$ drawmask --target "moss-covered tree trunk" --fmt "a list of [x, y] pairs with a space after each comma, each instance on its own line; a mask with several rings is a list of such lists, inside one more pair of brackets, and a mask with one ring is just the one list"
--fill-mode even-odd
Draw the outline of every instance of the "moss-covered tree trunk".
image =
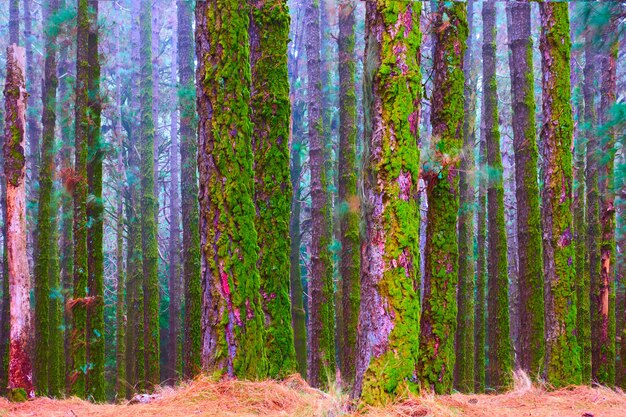
[[544, 186], [542, 194], [543, 251], [545, 282], [545, 354], [544, 374], [548, 382], [556, 387], [580, 383], [581, 373], [576, 336], [576, 296], [574, 284], [574, 267], [573, 222], [571, 209], [572, 199], [572, 155], [571, 151], [573, 128], [570, 85], [570, 43], [568, 4], [564, 3], [541, 3], [540, 8], [542, 28], [540, 42], [542, 61], [542, 109], [544, 123], [540, 134], [543, 145], [543, 172]]
[[476, 70], [473, 66], [475, 55], [474, 49], [475, 27], [473, 21], [475, 1], [470, 0], [467, 4], [468, 33], [466, 50], [463, 58], [464, 86], [464, 93], [463, 149], [460, 155], [459, 174], [458, 252], [459, 256], [458, 267], [458, 281], [457, 302], [458, 308], [455, 352], [456, 356], [454, 375], [454, 387], [462, 392], [473, 392], [474, 386], [475, 316], [474, 312], [475, 304], [474, 234], [475, 176], [474, 144], [476, 137], [476, 103], [477, 77]]
[[[180, 227], [180, 178], [178, 122], [178, 108], [171, 109], [170, 126], [170, 137], [171, 141], [169, 158], [170, 164], [170, 179], [169, 236], [168, 249], [169, 271], [168, 282], [170, 301], [169, 306], [168, 325], [167, 356], [164, 369], [164, 379], [169, 379], [168, 383], [172, 384], [176, 382], [181, 374], [181, 336], [182, 282]], [[177, 69], [176, 65], [177, 53], [175, 39], [172, 43], [172, 61], [171, 72], [172, 82], [175, 86], [177, 80]], [[175, 103], [176, 97], [172, 97]], [[175, 36], [177, 31], [173, 30]]]
[[159, 305], [158, 256], [156, 215], [157, 207], [157, 200], [154, 190], [155, 177], [154, 164], [154, 144], [155, 130], [152, 105], [153, 97], [152, 44], [152, 5], [150, 0], [141, 0], [139, 29], [140, 33], [140, 84], [139, 88], [140, 94], [140, 188], [142, 260], [144, 303], [144, 356], [145, 378], [146, 387], [151, 389], [160, 383], [160, 340]]
[[594, 301], [594, 328], [597, 332], [598, 339], [593, 339], [597, 345], [593, 378], [602, 384], [611, 386], [615, 384], [616, 335], [615, 298], [615, 185], [614, 171], [615, 145], [615, 128], [607, 126], [611, 118], [610, 112], [616, 100], [617, 85], [616, 66], [618, 44], [615, 34], [617, 30], [616, 5], [606, 3], [603, 8], [610, 17], [609, 23], [605, 27], [604, 37], [607, 41], [602, 50], [599, 63], [601, 78], [599, 121], [601, 125], [599, 146], [602, 157], [598, 170], [600, 237], [599, 255], [600, 259], [600, 274], [592, 289], [592, 297]]
[[[57, 225], [56, 217], [57, 211], [54, 186], [56, 145], [55, 140], [56, 112], [56, 96], [58, 83], [57, 72], [57, 56], [56, 33], [57, 29], [53, 20], [58, 9], [58, 0], [49, 0], [45, 8], [46, 48], [43, 91], [42, 136], [41, 163], [38, 175], [39, 181], [39, 204], [36, 235], [38, 250], [35, 254], [35, 339], [34, 382], [39, 393], [56, 396], [60, 395], [59, 376], [59, 348], [58, 344], [60, 323], [57, 314], [62, 301], [56, 297], [61, 295], [58, 286], [59, 279], [58, 274], [56, 229]], [[51, 284], [58, 284], [53, 288]]]
[[71, 187], [73, 191], [74, 211], [73, 233], [74, 239], [74, 263], [73, 296], [70, 302], [72, 313], [71, 357], [72, 367], [70, 378], [70, 394], [80, 397], [85, 397], [86, 393], [87, 356], [86, 351], [87, 340], [86, 336], [88, 268], [87, 251], [87, 195], [88, 191], [87, 176], [88, 142], [89, 119], [88, 112], [88, 89], [89, 73], [88, 50], [89, 17], [87, 0], [77, 0], [77, 36], [76, 59], [75, 112], [75, 158], [74, 169], [71, 175]]
[[183, 243], [182, 262], [185, 307], [183, 353], [183, 377], [192, 378], [201, 371], [201, 289], [200, 266], [200, 242], [198, 208], [197, 140], [196, 135], [196, 118], [194, 72], [194, 51], [192, 21], [192, 2], [179, 0], [177, 4], [177, 38], [179, 86], [178, 93], [178, 102], [180, 113], [181, 193]]
[[25, 158], [24, 150], [25, 144], [26, 110], [27, 94], [25, 84], [25, 49], [13, 44], [6, 49], [6, 76], [4, 92], [5, 104], [5, 123], [3, 151], [4, 161], [4, 173], [7, 185], [6, 204], [7, 255], [10, 303], [10, 337], [8, 375], [8, 395], [10, 399], [21, 401], [34, 397], [33, 376], [30, 355], [31, 332], [30, 291], [31, 284], [27, 257], [26, 238]]
[[416, 372], [423, 388], [430, 389], [439, 394], [449, 393], [452, 388], [455, 363], [455, 350], [454, 345], [457, 321], [458, 252], [457, 223], [459, 208], [459, 166], [463, 144], [464, 100], [464, 84], [463, 61], [468, 33], [466, 3], [440, 3], [435, 15], [433, 65], [434, 76], [431, 109], [432, 138], [431, 145], [433, 158], [425, 164], [422, 175], [427, 185], [428, 211], [426, 237], [423, 303], [420, 330], [419, 359]]
[[88, 150], [87, 167], [88, 189], [87, 220], [88, 276], [88, 293], [90, 299], [87, 310], [87, 361], [88, 365], [87, 378], [87, 397], [97, 402], [105, 401], [104, 363], [105, 359], [104, 324], [104, 286], [103, 219], [104, 207], [102, 199], [102, 162], [104, 155], [104, 149], [101, 140], [100, 125], [101, 121], [100, 84], [100, 68], [98, 46], [98, 0], [89, 0], [88, 62], [89, 66], [88, 97]]
[[254, 182], [256, 214], [254, 223], [258, 234], [259, 258], [257, 264], [259, 269], [262, 304], [265, 318], [265, 348], [268, 359], [268, 377], [273, 378], [288, 376], [296, 370], [296, 362], [293, 330], [291, 324], [289, 261], [290, 240], [289, 235], [290, 206], [292, 193], [289, 164], [289, 134], [290, 116], [289, 81], [287, 67], [287, 49], [290, 19], [286, 0], [263, 1], [250, 0], [250, 23], [249, 27], [250, 49], [250, 61], [252, 73], [250, 116], [253, 126]]
[[[484, 137], [484, 124], [481, 128], [481, 137], [479, 147], [479, 152], [478, 169], [479, 175], [477, 205], [477, 237], [476, 241], [477, 245], [476, 282], [475, 317], [474, 374], [474, 390], [478, 393], [484, 392], [486, 387], [486, 289], [487, 277], [486, 256], [487, 234], [486, 225], [487, 209], [486, 205], [487, 191], [486, 160], [486, 143]], [[484, 114], [484, 99], [482, 105], [482, 114]]]
[[[252, 146], [252, 126], [249, 107], [251, 82], [248, 29], [249, 25], [248, 4], [236, 0], [212, 1], [196, 3], [196, 52], [198, 63], [197, 73], [199, 166], [200, 178], [200, 224], [202, 247], [202, 279], [203, 291], [202, 318], [203, 334], [202, 357], [204, 369], [213, 374], [255, 379], [264, 377], [267, 372], [263, 316], [257, 265], [258, 255], [257, 234], [253, 223], [255, 217]], [[229, 109], [225, 113], [213, 109]]]
[[322, 84], [320, 20], [319, 0], [306, 0], [305, 5], [305, 14], [307, 65], [307, 74], [309, 159], [311, 180], [311, 242], [309, 250], [311, 258], [311, 274], [309, 284], [308, 361], [308, 381], [312, 386], [322, 387], [335, 378], [335, 367], [333, 281], [332, 261], [329, 246], [331, 244], [330, 203], [328, 196], [328, 175], [322, 106]]
[[544, 352], [544, 318], [543, 277], [542, 264], [536, 261], [542, 252], [538, 176], [538, 149], [536, 137], [533, 58], [533, 43], [531, 35], [531, 6], [529, 2], [508, 3], [509, 66], [511, 77], [513, 144], [515, 155], [515, 168], [518, 244], [517, 250], [519, 278], [520, 314], [519, 345], [519, 366], [533, 377], [538, 377], [543, 366]]
[[421, 38], [419, 23], [421, 3], [379, 0], [366, 3], [366, 51], [364, 81], [365, 118], [364, 199], [362, 206], [366, 227], [361, 260], [361, 297], [357, 343], [357, 356], [354, 395], [369, 404], [386, 403], [414, 388], [415, 367], [418, 359], [420, 306], [419, 301], [419, 205], [417, 201], [419, 170], [419, 150], [417, 146], [419, 123], [421, 88], [419, 53]]
[[355, 14], [356, 2], [352, 0], [342, 0], [339, 4], [338, 16], [339, 30], [338, 44], [339, 64], [339, 122], [338, 199], [337, 208], [338, 212], [340, 249], [339, 260], [339, 273], [341, 278], [342, 308], [342, 325], [343, 331], [339, 339], [339, 354], [342, 380], [349, 384], [353, 383], [355, 370], [357, 329], [360, 298], [360, 215], [359, 198], [357, 194], [357, 175], [356, 152], [357, 130], [357, 114], [355, 42], [356, 38], [355, 29], [356, 23]]
[[488, 289], [487, 300], [488, 319], [487, 334], [488, 354], [487, 383], [492, 389], [499, 390], [507, 388], [511, 382], [512, 360], [512, 348], [509, 336], [509, 309], [508, 284], [507, 246], [504, 210], [503, 171], [500, 149], [500, 139], [496, 71], [496, 50], [495, 1], [485, 1], [483, 5], [483, 95], [484, 104], [483, 112], [488, 170], [487, 207], [487, 231], [488, 235], [487, 260]]

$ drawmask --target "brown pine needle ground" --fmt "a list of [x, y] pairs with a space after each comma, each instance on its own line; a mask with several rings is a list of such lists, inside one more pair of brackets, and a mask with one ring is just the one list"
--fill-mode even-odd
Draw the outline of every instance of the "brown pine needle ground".
[[331, 417], [349, 416], [358, 417], [478, 416], [491, 417], [527, 416], [538, 417], [626, 417], [626, 394], [605, 388], [577, 387], [555, 391], [550, 391], [524, 384], [509, 393], [498, 395], [473, 395], [455, 394], [448, 396], [427, 395], [418, 397], [384, 408], [365, 408], [355, 413], [348, 413], [349, 403], [348, 397], [337, 393], [327, 394], [310, 387], [299, 377], [292, 377], [282, 382], [252, 382], [230, 381], [214, 382], [204, 377], [175, 389], [163, 387], [158, 394], [159, 398], [147, 404], [97, 405], [77, 399], [59, 401], [43, 398], [19, 404], [0, 399], [0, 417], [89, 417], [93, 416], [116, 417], [185, 417], [190, 416], [211, 417], [215, 416], [234, 417], [260, 416]]

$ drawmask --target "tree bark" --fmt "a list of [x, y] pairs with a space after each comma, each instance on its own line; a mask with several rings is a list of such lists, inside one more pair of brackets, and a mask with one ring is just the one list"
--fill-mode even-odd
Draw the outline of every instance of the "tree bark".
[[459, 164], [461, 156], [463, 137], [464, 108], [463, 93], [465, 80], [463, 72], [463, 60], [468, 32], [466, 4], [462, 3], [440, 4], [435, 15], [433, 67], [434, 76], [431, 106], [432, 139], [431, 143], [432, 157], [423, 169], [422, 176], [427, 185], [428, 212], [426, 237], [423, 303], [420, 327], [420, 353], [417, 369], [417, 374], [422, 386], [439, 394], [449, 393], [452, 389], [455, 361], [454, 336], [456, 332], [457, 317], [458, 255], [457, 224], [459, 209]]
[[419, 151], [417, 144], [420, 113], [421, 84], [419, 54], [421, 36], [419, 26], [421, 7], [419, 2], [389, 2], [380, 0], [366, 3], [366, 48], [364, 78], [365, 83], [364, 98], [366, 111], [365, 128], [365, 168], [363, 179], [364, 199], [362, 207], [366, 228], [361, 257], [361, 298], [357, 344], [357, 357], [354, 396], [369, 404], [387, 403], [403, 393], [414, 384], [419, 342], [419, 204], [417, 200], [419, 173]]
[[540, 47], [542, 58], [542, 106], [544, 123], [542, 129], [544, 187], [542, 192], [543, 252], [545, 283], [545, 337], [546, 351], [544, 373], [546, 380], [555, 387], [581, 383], [581, 373], [576, 336], [576, 300], [574, 285], [574, 251], [572, 227], [572, 155], [571, 151], [573, 123], [570, 99], [570, 48], [568, 5], [564, 3], [541, 3], [540, 8], [542, 29], [540, 40]]
[[356, 64], [355, 55], [355, 28], [356, 24], [355, 13], [356, 3], [352, 0], [342, 0], [339, 5], [338, 17], [339, 27], [338, 49], [339, 57], [339, 155], [338, 168], [339, 182], [338, 186], [339, 238], [341, 246], [339, 258], [339, 273], [341, 278], [342, 298], [343, 331], [339, 341], [339, 349], [342, 380], [348, 384], [352, 384], [354, 380], [356, 357], [356, 346], [360, 292], [360, 204], [357, 192], [357, 172], [356, 155], [357, 129]]
[[194, 73], [194, 49], [192, 27], [192, 2], [179, 0], [177, 4], [177, 40], [179, 81], [178, 102], [180, 115], [181, 195], [183, 244], [183, 278], [185, 305], [183, 355], [183, 376], [190, 379], [201, 371], [201, 309], [200, 246], [198, 207], [198, 189], [196, 119]]
[[260, 286], [265, 322], [265, 348], [268, 359], [268, 377], [279, 378], [292, 374], [296, 369], [296, 362], [293, 329], [291, 325], [291, 309], [289, 293], [289, 256], [290, 244], [289, 231], [290, 209], [292, 192], [289, 165], [289, 125], [291, 116], [287, 62], [287, 50], [290, 20], [286, 0], [250, 0], [250, 23], [248, 31], [250, 40], [250, 60], [252, 72], [250, 114], [254, 133], [252, 137], [256, 215], [255, 228], [258, 234]]
[[[254, 223], [252, 133], [249, 109], [251, 84], [248, 28], [249, 21], [247, 4], [236, 0], [218, 1], [196, 2], [197, 101], [199, 121], [198, 128], [200, 187], [200, 221], [202, 256], [202, 279], [203, 291], [202, 330], [203, 334], [202, 357], [204, 370], [215, 375], [252, 379], [263, 378], [267, 372], [264, 335], [263, 314], [257, 265], [258, 255], [257, 236]], [[229, 112], [219, 112], [219, 108], [229, 108]]]
[[496, 13], [494, 1], [485, 1], [483, 5], [483, 91], [486, 147], [488, 170], [494, 174], [489, 174], [487, 194], [487, 213], [488, 246], [487, 253], [488, 287], [487, 305], [488, 313], [488, 329], [487, 333], [488, 355], [487, 384], [495, 390], [506, 389], [511, 383], [512, 359], [512, 349], [509, 334], [509, 314], [507, 245], [504, 210], [503, 170], [500, 149], [500, 139], [496, 74], [496, 34], [495, 17]]
[[328, 191], [328, 171], [326, 163], [326, 149], [322, 107], [322, 85], [320, 19], [319, 1], [314, 0], [306, 0], [306, 32], [307, 72], [309, 161], [311, 177], [311, 245], [309, 249], [311, 260], [311, 274], [309, 284], [309, 315], [308, 382], [315, 387], [322, 387], [335, 378], [334, 314], [333, 297], [333, 279], [332, 262], [329, 246], [331, 242], [331, 222]]
[[539, 376], [543, 363], [545, 349], [544, 342], [544, 309], [543, 276], [541, 263], [537, 262], [537, 256], [541, 257], [541, 229], [539, 205], [538, 166], [538, 150], [536, 138], [533, 62], [533, 44], [531, 34], [530, 3], [525, 2], [517, 3], [507, 3], [508, 12], [509, 62], [511, 82], [513, 141], [515, 156], [515, 167], [518, 247], [517, 253], [519, 273], [519, 291], [520, 301], [519, 320], [521, 324], [519, 334], [519, 366], [533, 377]]
[[7, 183], [7, 210], [6, 225], [7, 253], [10, 302], [10, 333], [8, 390], [9, 397], [15, 400], [23, 400], [34, 397], [33, 374], [29, 355], [31, 338], [30, 330], [31, 318], [29, 301], [30, 285], [30, 276], [27, 257], [26, 238], [25, 169], [25, 118], [27, 97], [24, 74], [25, 50], [14, 44], [7, 48], [7, 67], [4, 93], [5, 99], [5, 141], [3, 146], [4, 162], [4, 173]]

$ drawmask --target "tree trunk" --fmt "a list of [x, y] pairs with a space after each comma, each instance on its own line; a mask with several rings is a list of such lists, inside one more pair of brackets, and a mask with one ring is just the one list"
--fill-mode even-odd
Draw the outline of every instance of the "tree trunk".
[[252, 78], [250, 113], [254, 133], [252, 140], [254, 159], [254, 176], [256, 215], [255, 227], [258, 233], [260, 286], [265, 322], [265, 348], [269, 363], [268, 374], [269, 378], [280, 378], [292, 374], [296, 369], [296, 362], [293, 330], [291, 326], [291, 310], [289, 294], [289, 254], [290, 246], [289, 231], [290, 207], [292, 192], [289, 167], [289, 129], [290, 117], [289, 82], [287, 64], [287, 52], [290, 19], [286, 0], [261, 1], [253, 0], [249, 2], [251, 7], [249, 31]]
[[7, 238], [7, 253], [10, 302], [10, 337], [8, 387], [9, 397], [15, 400], [23, 400], [34, 397], [33, 376], [29, 354], [31, 341], [30, 326], [31, 318], [29, 298], [30, 282], [26, 244], [26, 212], [24, 179], [25, 175], [25, 119], [27, 95], [24, 79], [25, 50], [14, 44], [7, 48], [7, 65], [4, 95], [5, 99], [5, 142], [3, 146], [4, 154], [4, 173], [7, 183], [6, 218]]
[[476, 105], [477, 75], [473, 65], [475, 56], [474, 47], [475, 30], [473, 14], [475, 1], [471, 0], [467, 4], [468, 33], [467, 46], [463, 59], [464, 85], [464, 98], [463, 147], [460, 157], [459, 183], [458, 246], [459, 259], [458, 264], [458, 283], [457, 302], [458, 308], [456, 338], [456, 358], [454, 380], [454, 387], [462, 392], [474, 392], [474, 351], [475, 347], [474, 286], [474, 215], [475, 193], [475, 174], [474, 145], [476, 133]]
[[183, 244], [183, 275], [185, 306], [183, 356], [183, 376], [188, 379], [197, 375], [201, 369], [201, 299], [202, 295], [200, 273], [200, 242], [198, 208], [198, 192], [196, 118], [194, 74], [194, 49], [192, 27], [192, 7], [191, 2], [179, 0], [177, 4], [177, 38], [179, 85], [178, 102], [180, 113], [181, 196]]
[[311, 178], [311, 196], [312, 200], [311, 215], [311, 245], [309, 249], [311, 258], [311, 275], [309, 283], [309, 319], [308, 338], [309, 342], [308, 357], [308, 382], [315, 387], [322, 387], [335, 378], [334, 319], [332, 261], [328, 246], [331, 242], [330, 210], [327, 189], [328, 181], [327, 177], [328, 171], [326, 165], [322, 107], [320, 13], [318, 1], [306, 0], [306, 31], [307, 73], [309, 158]]
[[153, 389], [160, 381], [160, 341], [159, 308], [158, 255], [157, 236], [157, 199], [155, 195], [154, 146], [155, 127], [153, 117], [154, 111], [152, 107], [153, 95], [152, 46], [152, 13], [150, 0], [141, 0], [140, 7], [140, 22], [139, 26], [140, 36], [140, 147], [141, 225], [142, 257], [144, 304], [144, 360], [146, 388]]
[[[454, 336], [456, 331], [457, 315], [458, 254], [457, 221], [459, 210], [459, 164], [462, 150], [464, 111], [463, 93], [464, 85], [463, 61], [468, 33], [466, 7], [465, 3], [454, 3], [450, 5], [440, 4], [435, 16], [434, 26], [433, 87], [431, 106], [432, 142], [433, 159], [425, 166], [422, 176], [427, 185], [428, 210], [426, 239], [423, 304], [420, 328], [420, 353], [417, 369], [417, 374], [422, 386], [439, 394], [449, 393], [452, 388], [455, 362]], [[447, 20], [444, 26], [444, 15]]]
[[515, 156], [515, 166], [518, 245], [519, 289], [520, 301], [519, 320], [521, 324], [519, 335], [519, 366], [533, 377], [538, 377], [543, 366], [544, 352], [544, 302], [542, 265], [536, 258], [541, 256], [541, 229], [539, 205], [538, 168], [538, 150], [536, 138], [533, 62], [532, 55], [533, 45], [531, 36], [530, 3], [507, 3], [508, 12], [509, 62], [511, 82], [513, 141]]
[[606, 125], [610, 122], [610, 112], [616, 100], [617, 85], [616, 68], [618, 45], [616, 36], [617, 28], [616, 6], [612, 4], [602, 5], [610, 17], [609, 24], [605, 26], [604, 37], [607, 41], [602, 50], [599, 62], [601, 77], [599, 122], [602, 126], [600, 130], [600, 147], [602, 158], [602, 165], [598, 166], [599, 196], [600, 244], [599, 248], [600, 262], [600, 271], [599, 280], [592, 290], [593, 298], [597, 300], [596, 308], [597, 320], [594, 324], [598, 337], [593, 339], [597, 344], [597, 353], [594, 379], [603, 385], [613, 386], [615, 382], [615, 362], [616, 356], [615, 335], [616, 331], [615, 304], [615, 184], [614, 176], [615, 138], [615, 129]]
[[[474, 382], [474, 388], [475, 392], [480, 393], [484, 392], [486, 387], [486, 297], [487, 273], [486, 256], [487, 234], [486, 224], [487, 212], [487, 169], [486, 160], [487, 154], [485, 138], [484, 118], [481, 123], [478, 169], [479, 173], [477, 211], [477, 250], [476, 283], [475, 322], [474, 370], [475, 379]], [[484, 114], [485, 103], [483, 99], [481, 106], [481, 112]]]
[[[42, 126], [42, 161], [39, 172], [39, 205], [37, 222], [36, 239], [39, 243], [38, 250], [35, 254], [35, 335], [34, 381], [38, 392], [47, 395], [59, 396], [60, 392], [58, 364], [59, 365], [58, 333], [59, 325], [58, 317], [50, 317], [58, 311], [55, 297], [50, 296], [52, 290], [55, 295], [57, 288], [50, 287], [51, 281], [58, 283], [58, 268], [52, 268], [56, 264], [57, 226], [56, 215], [58, 211], [54, 194], [55, 153], [56, 97], [58, 83], [57, 72], [57, 55], [56, 36], [51, 30], [46, 33], [46, 52], [44, 73]], [[58, 8], [58, 0], [52, 0], [47, 3], [45, 14], [45, 26], [53, 25], [52, 19]]]
[[74, 244], [74, 278], [73, 299], [69, 301], [72, 309], [72, 355], [71, 394], [83, 398], [86, 394], [86, 380], [87, 366], [86, 347], [87, 343], [86, 332], [87, 309], [88, 301], [86, 290], [88, 283], [87, 240], [87, 195], [88, 191], [87, 176], [88, 141], [89, 120], [88, 111], [88, 89], [89, 73], [88, 50], [89, 17], [87, 0], [77, 0], [77, 41], [76, 70], [75, 105], [75, 163], [71, 181], [74, 200], [74, 222], [73, 226]]
[[98, 0], [89, 0], [89, 14], [88, 55], [89, 72], [88, 91], [89, 125], [87, 130], [88, 142], [87, 176], [88, 180], [87, 229], [88, 265], [88, 287], [90, 303], [87, 307], [87, 362], [89, 366], [87, 377], [87, 396], [97, 402], [105, 401], [104, 363], [105, 359], [104, 324], [104, 265], [103, 242], [103, 218], [104, 208], [102, 198], [102, 161], [104, 157], [104, 150], [100, 134], [101, 107], [100, 98], [100, 67], [98, 51]]
[[[263, 378], [267, 371], [263, 319], [257, 263], [258, 257], [257, 235], [254, 226], [253, 180], [251, 143], [252, 127], [249, 115], [250, 68], [248, 28], [249, 22], [247, 4], [235, 0], [219, 1], [196, 2], [197, 100], [199, 121], [198, 130], [200, 186], [200, 225], [202, 245], [202, 277], [203, 293], [202, 328], [203, 334], [202, 357], [204, 370], [210, 373], [249, 379]], [[232, 109], [226, 113], [213, 110], [220, 108]]]
[[419, 173], [419, 150], [417, 145], [420, 111], [421, 84], [419, 54], [420, 39], [419, 20], [422, 5], [418, 2], [388, 2], [380, 0], [366, 4], [366, 52], [364, 76], [365, 85], [364, 94], [366, 112], [365, 129], [364, 201], [362, 206], [366, 227], [361, 259], [361, 298], [357, 344], [357, 357], [354, 396], [369, 404], [387, 403], [413, 385], [419, 345], [419, 205], [417, 200]]
[[483, 5], [483, 88], [485, 131], [488, 171], [494, 173], [488, 177], [487, 202], [487, 213], [488, 244], [487, 253], [488, 287], [487, 305], [488, 313], [488, 329], [487, 333], [488, 357], [487, 381], [489, 386], [496, 390], [506, 389], [511, 384], [512, 358], [512, 349], [509, 334], [509, 313], [507, 247], [506, 231], [504, 217], [504, 200], [502, 160], [500, 150], [500, 139], [496, 71], [496, 52], [495, 1], [485, 1]]
[[[169, 383], [175, 383], [180, 374], [180, 361], [181, 351], [180, 346], [181, 320], [182, 282], [180, 257], [181, 253], [180, 230], [179, 159], [178, 124], [178, 108], [174, 107], [171, 114], [170, 136], [171, 140], [170, 149], [170, 199], [169, 220], [170, 224], [169, 233], [169, 294], [170, 292], [168, 346], [167, 351], [168, 355], [165, 370], [165, 379], [169, 379]], [[173, 86], [177, 81], [177, 72], [176, 63], [177, 53], [175, 40], [172, 40], [172, 60], [171, 73]], [[176, 37], [176, 31], [173, 27], [172, 36]]]
[[352, 0], [341, 0], [338, 14], [339, 28], [338, 49], [339, 57], [339, 157], [338, 168], [339, 182], [338, 187], [339, 237], [341, 248], [339, 258], [339, 273], [341, 278], [343, 329], [339, 343], [340, 364], [342, 380], [350, 385], [354, 380], [356, 357], [356, 346], [360, 292], [360, 215], [359, 198], [357, 194], [357, 166], [356, 162], [357, 116], [355, 40], [355, 13], [356, 3]]
[[568, 5], [564, 3], [542, 3], [540, 7], [542, 28], [540, 42], [542, 58], [542, 91], [543, 126], [542, 131], [544, 188], [542, 194], [543, 248], [545, 283], [545, 343], [546, 352], [544, 370], [547, 381], [555, 387], [581, 383], [581, 373], [576, 336], [576, 299], [574, 291], [574, 250], [572, 228], [572, 155], [571, 151], [573, 123], [570, 99], [570, 47]]

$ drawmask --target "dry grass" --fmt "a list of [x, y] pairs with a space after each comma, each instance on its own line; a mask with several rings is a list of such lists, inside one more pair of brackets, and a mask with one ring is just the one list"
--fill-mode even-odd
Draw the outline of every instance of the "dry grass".
[[252, 382], [230, 381], [214, 382], [204, 377], [175, 389], [163, 387], [158, 394], [159, 398], [147, 404], [97, 405], [76, 399], [58, 401], [42, 398], [22, 404], [12, 404], [0, 398], [0, 417], [89, 417], [93, 416], [114, 417], [179, 417], [194, 416], [211, 417], [215, 416], [234, 417], [260, 416], [331, 417], [349, 416], [356, 417], [407, 417], [430, 416], [442, 417], [463, 416], [507, 417], [511, 416], [556, 417], [622, 417], [626, 416], [626, 394], [605, 388], [575, 387], [554, 391], [548, 391], [540, 387], [532, 386], [527, 379], [519, 378], [514, 391], [499, 395], [471, 395], [455, 394], [447, 396], [424, 395], [382, 408], [365, 408], [353, 413], [348, 412], [349, 398], [335, 389], [328, 394], [309, 387], [300, 377], [292, 377], [282, 382]]

